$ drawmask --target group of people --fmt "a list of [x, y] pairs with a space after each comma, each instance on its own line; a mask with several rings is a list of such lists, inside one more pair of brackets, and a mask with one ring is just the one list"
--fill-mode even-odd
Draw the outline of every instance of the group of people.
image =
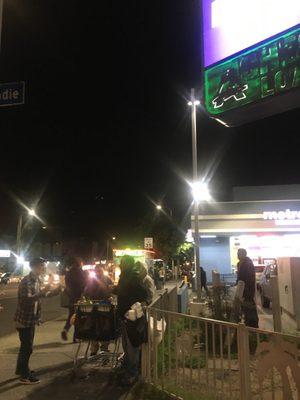
[[[94, 279], [87, 279], [81, 268], [80, 260], [73, 258], [69, 263], [65, 278], [65, 293], [68, 297], [69, 303], [69, 313], [64, 327], [61, 333], [62, 340], [67, 340], [72, 318], [75, 312], [75, 305], [81, 297], [85, 296], [91, 300], [106, 299], [110, 298], [113, 294], [117, 296], [117, 313], [120, 323], [124, 356], [121, 371], [120, 381], [125, 385], [134, 383], [138, 377], [140, 364], [140, 341], [136, 339], [146, 332], [146, 318], [142, 319], [138, 327], [139, 333], [134, 324], [130, 324], [125, 316], [135, 303], [140, 303], [144, 306], [151, 304], [155, 291], [154, 281], [148, 273], [147, 269], [141, 262], [136, 262], [132, 256], [123, 256], [120, 266], [121, 272], [117, 286], [115, 286], [109, 277], [105, 276], [103, 269], [100, 265], [95, 268]], [[20, 347], [17, 361], [16, 374], [20, 376], [20, 382], [24, 384], [34, 384], [40, 381], [29, 367], [29, 360], [33, 350], [33, 344], [35, 332], [35, 327], [39, 324], [41, 315], [41, 298], [58, 295], [62, 290], [61, 286], [53, 289], [48, 286], [42, 287], [40, 278], [45, 272], [45, 260], [38, 258], [30, 262], [31, 272], [21, 281], [18, 291], [18, 300], [15, 318], [16, 329], [19, 331]], [[238, 249], [238, 262], [237, 281], [243, 281], [245, 285], [243, 297], [242, 309], [245, 319], [245, 324], [251, 327], [258, 328], [258, 316], [255, 301], [255, 271], [252, 260], [248, 257], [245, 249]], [[109, 342], [93, 342], [91, 348], [91, 356], [96, 355], [99, 349], [108, 351]], [[206, 277], [202, 272], [201, 280], [204, 287], [207, 291]], [[141, 324], [145, 323], [141, 330]], [[75, 335], [72, 341], [76, 341]]]
[[[91, 300], [108, 299], [115, 294], [117, 298], [117, 315], [120, 322], [122, 341], [124, 355], [120, 372], [120, 382], [125, 385], [131, 385], [137, 380], [140, 364], [140, 345], [137, 341], [137, 336], [141, 334], [141, 323], [143, 324], [142, 329], [146, 334], [146, 318], [141, 319], [138, 326], [139, 332], [135, 331], [135, 325], [128, 322], [126, 315], [131, 306], [138, 302], [144, 307], [152, 302], [155, 291], [154, 283], [145, 266], [141, 262], [136, 262], [132, 256], [123, 256], [120, 266], [121, 272], [117, 286], [115, 286], [110, 278], [104, 274], [104, 270], [100, 265], [95, 267], [93, 279], [86, 279], [86, 275], [82, 270], [80, 260], [73, 258], [68, 262], [68, 268], [65, 275], [65, 287], [64, 291], [68, 298], [68, 316], [61, 334], [62, 340], [67, 340], [69, 331], [72, 325], [72, 318], [75, 313], [75, 304], [84, 296]], [[16, 328], [19, 334], [20, 342], [20, 347], [17, 361], [16, 374], [20, 376], [20, 383], [25, 384], [34, 384], [39, 383], [39, 379], [29, 367], [29, 360], [33, 350], [33, 344], [35, 332], [35, 328], [39, 323], [41, 315], [41, 298], [58, 295], [62, 290], [62, 286], [52, 290], [49, 286], [43, 288], [39, 277], [45, 273], [45, 261], [41, 259], [35, 259], [30, 262], [31, 272], [21, 281], [18, 291], [18, 302], [15, 317]], [[100, 342], [93, 341], [91, 347], [91, 356], [96, 355], [99, 350], [108, 351], [109, 342]], [[72, 341], [76, 342], [75, 334]]]

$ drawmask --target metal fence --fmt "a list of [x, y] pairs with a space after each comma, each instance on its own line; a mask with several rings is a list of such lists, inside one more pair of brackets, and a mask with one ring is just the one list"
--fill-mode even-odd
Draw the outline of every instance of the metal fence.
[[178, 308], [177, 293], [177, 285], [172, 286], [174, 287], [168, 288], [167, 288], [160, 294], [158, 296], [152, 303], [149, 307], [150, 308], [155, 308], [161, 310], [177, 312]]
[[243, 324], [237, 324], [191, 316], [169, 311], [167, 307], [154, 308], [150, 307], [148, 311], [148, 344], [143, 347], [143, 364], [142, 373], [145, 380], [176, 396], [185, 400], [217, 399], [274, 400], [280, 399], [287, 400], [300, 400], [300, 337], [248, 328]]

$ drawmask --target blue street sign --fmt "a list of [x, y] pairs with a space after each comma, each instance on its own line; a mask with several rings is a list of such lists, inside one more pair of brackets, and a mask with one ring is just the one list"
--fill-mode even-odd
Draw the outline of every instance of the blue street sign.
[[22, 104], [24, 104], [25, 90], [25, 82], [14, 82], [10, 83], [0, 83], [0, 107], [17, 105]]

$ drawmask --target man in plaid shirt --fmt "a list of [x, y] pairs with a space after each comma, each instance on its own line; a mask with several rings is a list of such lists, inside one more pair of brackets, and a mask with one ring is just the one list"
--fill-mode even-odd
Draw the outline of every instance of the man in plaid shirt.
[[21, 376], [20, 381], [23, 384], [35, 384], [40, 382], [32, 373], [29, 368], [29, 359], [33, 349], [33, 343], [35, 331], [35, 325], [39, 323], [41, 312], [41, 298], [44, 297], [53, 296], [59, 293], [60, 288], [50, 291], [47, 289], [41, 289], [41, 282], [39, 277], [45, 272], [45, 260], [41, 258], [36, 258], [31, 261], [30, 264], [31, 271], [21, 282], [18, 289], [18, 300], [16, 313], [14, 318], [21, 343], [17, 363], [16, 374]]

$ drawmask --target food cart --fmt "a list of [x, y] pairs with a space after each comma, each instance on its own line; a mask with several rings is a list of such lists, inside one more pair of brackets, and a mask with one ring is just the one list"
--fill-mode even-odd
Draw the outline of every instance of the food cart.
[[153, 266], [154, 259], [155, 257], [155, 253], [153, 250], [137, 249], [125, 248], [127, 249], [113, 249], [113, 256], [114, 264], [119, 267], [122, 257], [126, 255], [132, 256], [136, 262], [139, 261], [143, 263], [148, 269]]

